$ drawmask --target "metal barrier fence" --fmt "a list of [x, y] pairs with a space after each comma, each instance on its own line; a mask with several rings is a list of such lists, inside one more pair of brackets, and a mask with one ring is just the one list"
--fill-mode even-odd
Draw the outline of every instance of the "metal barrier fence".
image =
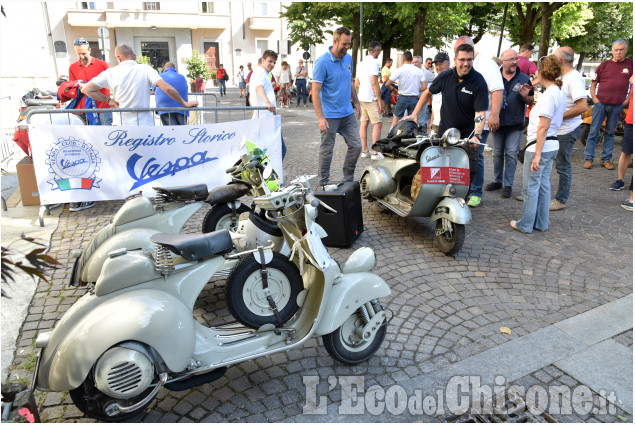
[[[122, 108], [100, 109], [55, 109], [37, 110], [29, 111], [26, 115], [26, 123], [31, 124], [31, 118], [35, 115], [49, 115], [49, 119], [39, 122], [40, 124], [44, 123], [57, 124], [72, 124], [73, 119], [71, 115], [91, 113], [99, 114], [112, 113], [115, 119], [119, 115], [119, 121], [113, 120], [113, 125], [119, 125], [121, 122], [121, 114], [136, 114], [137, 126], [139, 123], [139, 113], [168, 111], [177, 112], [189, 112], [190, 116], [187, 122], [188, 125], [195, 125], [226, 122], [241, 120], [250, 119], [252, 111], [259, 110], [267, 110], [265, 106], [259, 107], [228, 107], [207, 107], [185, 108], [181, 107], [145, 108]], [[66, 115], [67, 119], [58, 120], [53, 121], [53, 115]], [[155, 126], [161, 126], [160, 122], [155, 116], [154, 123]]]

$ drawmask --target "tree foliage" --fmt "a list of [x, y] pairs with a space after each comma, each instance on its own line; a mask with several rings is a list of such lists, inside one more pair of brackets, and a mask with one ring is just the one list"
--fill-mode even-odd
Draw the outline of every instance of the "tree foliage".
[[190, 80], [195, 80], [198, 76], [202, 76], [206, 80], [211, 78], [205, 59], [198, 51], [194, 50], [192, 52], [192, 57], [186, 60], [186, 64], [187, 76]]

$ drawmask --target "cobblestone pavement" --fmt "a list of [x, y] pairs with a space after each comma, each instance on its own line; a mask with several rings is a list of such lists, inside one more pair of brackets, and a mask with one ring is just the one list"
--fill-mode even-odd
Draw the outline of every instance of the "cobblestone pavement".
[[[608, 190], [618, 174], [595, 165], [590, 171], [582, 169], [582, 148], [578, 141], [574, 155], [572, 192], [566, 210], [551, 213], [549, 231], [525, 235], [510, 229], [508, 221], [519, 218], [522, 204], [514, 199], [522, 187], [522, 169], [518, 170], [511, 200], [500, 198], [500, 192], [485, 192], [481, 208], [473, 209], [473, 222], [466, 226], [465, 246], [455, 258], [443, 255], [434, 245], [434, 224], [425, 218], [405, 219], [379, 210], [374, 204], [363, 201], [365, 230], [350, 249], [328, 249], [333, 258], [343, 262], [356, 248], [368, 246], [374, 249], [378, 260], [375, 272], [385, 279], [393, 291], [384, 301], [395, 313], [383, 345], [368, 363], [353, 367], [343, 366], [329, 357], [320, 339], [313, 339], [302, 348], [230, 367], [222, 379], [184, 392], [162, 391], [139, 422], [273, 422], [299, 415], [306, 400], [302, 376], [364, 375], [366, 385], [390, 385], [432, 371], [632, 293], [633, 215], [618, 204], [629, 195]], [[123, 202], [100, 202], [92, 209], [70, 214], [66, 206], [51, 242], [51, 254], [67, 266], [54, 272], [52, 284], [40, 283], [23, 326], [10, 378], [29, 379], [33, 368], [34, 344], [37, 332], [53, 328], [56, 322], [86, 289], [67, 288], [73, 251], [81, 249], [113, 216]], [[288, 148], [284, 171], [288, 179], [298, 174], [316, 173], [319, 132], [313, 109], [293, 106], [282, 110], [284, 138]], [[211, 326], [227, 319], [222, 278], [209, 283], [195, 305], [196, 319]], [[44, 421], [89, 422], [74, 405], [67, 393], [36, 393]], [[331, 180], [341, 179], [345, 145], [338, 135]], [[206, 205], [188, 222], [185, 232], [199, 232]], [[585, 421], [615, 421], [615, 415], [570, 418]], [[486, 184], [492, 179], [492, 157], [486, 152]], [[554, 380], [568, 384], [553, 366], [545, 372]], [[632, 348], [632, 331], [614, 338]], [[360, 159], [356, 172], [357, 178], [371, 159]], [[237, 96], [229, 102], [222, 97], [222, 104], [244, 104]], [[391, 119], [384, 118], [383, 134], [387, 134]], [[500, 333], [502, 325], [511, 329], [511, 336]], [[555, 169], [552, 175], [552, 188], [558, 184]], [[621, 147], [617, 144], [613, 155], [617, 159]], [[329, 394], [330, 402], [337, 402], [337, 395]], [[525, 378], [542, 380], [535, 373]]]

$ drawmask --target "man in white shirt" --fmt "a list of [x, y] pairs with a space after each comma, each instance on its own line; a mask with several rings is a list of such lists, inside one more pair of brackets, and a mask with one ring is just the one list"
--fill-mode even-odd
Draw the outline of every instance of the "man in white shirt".
[[[250, 103], [252, 107], [266, 106], [268, 110], [253, 110], [252, 119], [263, 117], [271, 116], [276, 114], [276, 99], [275, 92], [272, 85], [270, 73], [274, 68], [277, 61], [278, 54], [271, 50], [265, 50], [258, 66], [255, 67], [250, 78]], [[282, 156], [283, 160], [287, 150], [281, 132]]]
[[[485, 144], [490, 131], [495, 132], [499, 127], [499, 118], [503, 100], [503, 93], [504, 87], [502, 77], [498, 65], [490, 58], [476, 52], [473, 64], [473, 68], [483, 76], [487, 83], [489, 95], [489, 105], [486, 115], [485, 126], [482, 135], [481, 143]], [[483, 157], [484, 146], [482, 145], [477, 147], [478, 151], [478, 161], [477, 168], [474, 180], [470, 186], [468, 206], [473, 207], [480, 207], [483, 190], [484, 178], [484, 155]], [[462, 44], [468, 44], [474, 47], [474, 43], [469, 36], [461, 36], [454, 44], [454, 50]]]
[[[413, 64], [419, 68], [423, 71], [426, 82], [426, 86], [429, 86], [432, 82], [434, 80], [435, 76], [431, 69], [432, 65], [432, 58], [427, 58], [424, 66], [423, 61], [421, 56], [414, 56], [413, 60]], [[427, 131], [430, 108], [428, 104], [428, 107], [425, 107], [419, 112], [417, 120], [419, 125]]]
[[[157, 85], [170, 97], [186, 108], [198, 106], [198, 100], [185, 101], [176, 90], [169, 84], [151, 67], [145, 64], [139, 64], [135, 63], [136, 55], [128, 45], [118, 45], [114, 51], [119, 65], [106, 70], [94, 78], [82, 88], [82, 93], [97, 101], [106, 102], [112, 108], [136, 108], [145, 109], [150, 108], [150, 86]], [[153, 112], [148, 111], [144, 112], [121, 112], [122, 125], [143, 125], [154, 126]], [[106, 96], [98, 91], [104, 87], [111, 91], [112, 97]]]
[[555, 211], [564, 209], [568, 200], [572, 178], [571, 156], [574, 144], [580, 135], [582, 119], [580, 115], [588, 109], [585, 81], [578, 71], [573, 67], [574, 53], [572, 48], [564, 46], [557, 49], [554, 54], [560, 61], [562, 72], [562, 89], [567, 97], [567, 101], [562, 123], [558, 130], [559, 151], [555, 160], [559, 179], [558, 190], [550, 205], [550, 210]]
[[393, 119], [391, 127], [395, 125], [398, 120], [405, 116], [411, 115], [417, 104], [420, 95], [427, 87], [424, 75], [422, 70], [413, 64], [413, 56], [411, 52], [407, 51], [403, 53], [404, 65], [391, 74], [390, 78], [386, 83], [386, 87], [393, 92], [398, 90], [393, 85], [396, 81], [399, 87], [398, 92], [399, 96], [396, 103]]
[[361, 106], [360, 133], [362, 148], [361, 158], [366, 158], [370, 156], [372, 160], [378, 160], [383, 158], [382, 153], [373, 151], [370, 153], [367, 145], [367, 131], [369, 124], [369, 120], [373, 124], [372, 139], [373, 145], [381, 136], [381, 131], [383, 123], [381, 116], [384, 110], [384, 105], [381, 96], [379, 82], [379, 66], [377, 59], [381, 51], [381, 44], [376, 41], [372, 41], [369, 45], [368, 54], [360, 64], [358, 68], [358, 74], [357, 79], [359, 83], [359, 87], [358, 98]]

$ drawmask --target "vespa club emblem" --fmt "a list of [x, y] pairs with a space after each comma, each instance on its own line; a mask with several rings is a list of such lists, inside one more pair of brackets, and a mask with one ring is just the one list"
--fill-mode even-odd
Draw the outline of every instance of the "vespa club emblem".
[[57, 143], [54, 144], [51, 149], [46, 152], [47, 157], [46, 162], [49, 167], [48, 171], [53, 174], [53, 178], [47, 181], [51, 186], [53, 190], [59, 190], [63, 191], [72, 190], [90, 190], [93, 188], [99, 188], [99, 184], [102, 180], [96, 177], [96, 172], [100, 170], [98, 165], [101, 161], [97, 151], [90, 145], [81, 140], [73, 137], [67, 138], [59, 138]]

